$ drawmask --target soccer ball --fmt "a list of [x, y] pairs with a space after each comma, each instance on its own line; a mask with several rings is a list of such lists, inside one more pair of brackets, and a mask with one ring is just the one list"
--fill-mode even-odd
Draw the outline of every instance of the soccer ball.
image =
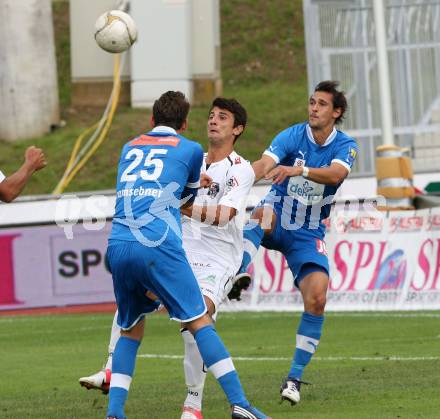
[[137, 29], [134, 21], [127, 13], [117, 10], [112, 10], [101, 15], [97, 20], [95, 24], [95, 39], [98, 45], [104, 50], [111, 53], [120, 53], [128, 50], [137, 38]]

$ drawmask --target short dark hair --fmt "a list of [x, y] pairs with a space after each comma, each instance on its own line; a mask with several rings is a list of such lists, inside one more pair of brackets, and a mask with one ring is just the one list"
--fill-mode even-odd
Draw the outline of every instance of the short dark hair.
[[184, 94], [178, 91], [168, 91], [161, 95], [160, 98], [155, 101], [153, 107], [153, 115], [155, 126], [163, 125], [179, 130], [181, 129], [188, 116], [190, 105]]
[[333, 105], [334, 109], [341, 109], [341, 114], [335, 121], [336, 125], [342, 122], [344, 118], [344, 115], [348, 107], [347, 100], [345, 96], [345, 92], [337, 90], [337, 86], [338, 88], [340, 82], [336, 81], [326, 80], [328, 81], [323, 81], [316, 85], [314, 92], [318, 92], [318, 91], [330, 93], [333, 97]]
[[[245, 109], [237, 100], [233, 98], [229, 99], [221, 97], [218, 97], [213, 100], [210, 110], [210, 113], [215, 106], [221, 109], [227, 110], [233, 114], [234, 118], [234, 123], [232, 127], [243, 126], [243, 132], [247, 122], [247, 113]], [[238, 139], [241, 133], [235, 137], [234, 142]]]

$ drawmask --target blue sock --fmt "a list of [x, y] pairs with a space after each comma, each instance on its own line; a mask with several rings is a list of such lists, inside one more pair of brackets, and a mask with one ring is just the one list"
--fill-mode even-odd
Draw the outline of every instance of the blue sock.
[[118, 340], [113, 354], [112, 367], [112, 375], [110, 385], [108, 410], [107, 411], [107, 416], [114, 416], [120, 419], [125, 418], [124, 407], [127, 397], [135, 366], [136, 357], [140, 342], [122, 335]]
[[302, 376], [304, 368], [307, 366], [316, 350], [321, 336], [324, 319], [324, 316], [317, 316], [304, 312], [299, 325], [296, 337], [296, 348], [288, 377], [300, 380]]
[[219, 383], [227, 397], [228, 400], [231, 405], [237, 405], [246, 408], [250, 405], [246, 398], [238, 376], [229, 354], [220, 338], [212, 325], [208, 325], [203, 327], [196, 332], [194, 336], [200, 353], [205, 364], [212, 373]]
[[246, 272], [249, 265], [257, 252], [262, 240], [264, 236], [264, 231], [256, 220], [251, 219], [245, 226], [243, 234], [244, 249], [242, 263], [240, 269], [240, 273]]

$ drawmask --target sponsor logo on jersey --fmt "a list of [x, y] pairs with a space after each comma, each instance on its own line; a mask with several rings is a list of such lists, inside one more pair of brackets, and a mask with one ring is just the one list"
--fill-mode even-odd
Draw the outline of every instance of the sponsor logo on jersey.
[[165, 136], [155, 136], [141, 135], [130, 142], [130, 146], [148, 145], [169, 146], [175, 147], [179, 145], [180, 141], [178, 137], [169, 136], [163, 137]]
[[235, 164], [241, 164], [241, 158], [240, 157], [236, 157], [234, 163]]
[[209, 196], [213, 199], [216, 197], [220, 190], [220, 188], [219, 183], [215, 182], [213, 182], [209, 185], [208, 190], [208, 196]]
[[323, 199], [324, 190], [325, 186], [303, 178], [302, 176], [298, 176], [290, 178], [287, 188], [287, 194], [293, 197], [303, 204], [306, 205], [311, 205], [315, 204], [319, 202]]

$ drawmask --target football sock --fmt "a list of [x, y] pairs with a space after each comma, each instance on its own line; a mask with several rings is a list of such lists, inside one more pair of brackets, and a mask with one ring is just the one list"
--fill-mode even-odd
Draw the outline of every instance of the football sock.
[[243, 234], [243, 241], [244, 249], [242, 263], [240, 269], [240, 273], [246, 272], [249, 265], [256, 254], [263, 238], [264, 232], [260, 225], [258, 221], [251, 219], [245, 226]]
[[108, 349], [108, 357], [106, 362], [104, 366], [104, 370], [108, 370], [112, 371], [112, 356], [114, 352], [117, 342], [120, 337], [120, 327], [117, 325], [117, 321], [118, 311], [116, 311], [113, 320], [110, 338]]
[[118, 418], [125, 418], [124, 411], [124, 406], [126, 401], [134, 370], [137, 351], [140, 345], [140, 341], [129, 338], [125, 336], [121, 336], [118, 341], [113, 356], [113, 368], [110, 386], [107, 416], [114, 416]]
[[112, 367], [113, 353], [109, 353], [108, 356], [108, 357], [104, 366], [104, 370], [108, 370], [112, 371]]
[[202, 410], [202, 402], [204, 385], [206, 377], [206, 372], [203, 360], [198, 349], [197, 344], [192, 334], [186, 329], [182, 329], [181, 333], [184, 343], [185, 352], [184, 353], [184, 366], [185, 380], [187, 387], [187, 396], [184, 405], [198, 410]]
[[116, 344], [118, 340], [121, 335], [120, 332], [120, 328], [117, 323], [118, 313], [117, 309], [116, 311], [113, 320], [111, 331], [110, 339], [108, 349], [108, 353], [111, 354], [115, 351]]
[[231, 405], [238, 405], [245, 408], [249, 407], [250, 405], [246, 398], [237, 373], [233, 364], [232, 360], [223, 343], [212, 325], [208, 325], [197, 330], [194, 336], [200, 353], [205, 364], [212, 373], [219, 383], [227, 397], [228, 400]]
[[324, 316], [318, 316], [303, 312], [297, 332], [296, 339], [296, 348], [288, 377], [300, 380], [304, 369], [311, 359], [317, 348], [321, 336], [324, 319]]

